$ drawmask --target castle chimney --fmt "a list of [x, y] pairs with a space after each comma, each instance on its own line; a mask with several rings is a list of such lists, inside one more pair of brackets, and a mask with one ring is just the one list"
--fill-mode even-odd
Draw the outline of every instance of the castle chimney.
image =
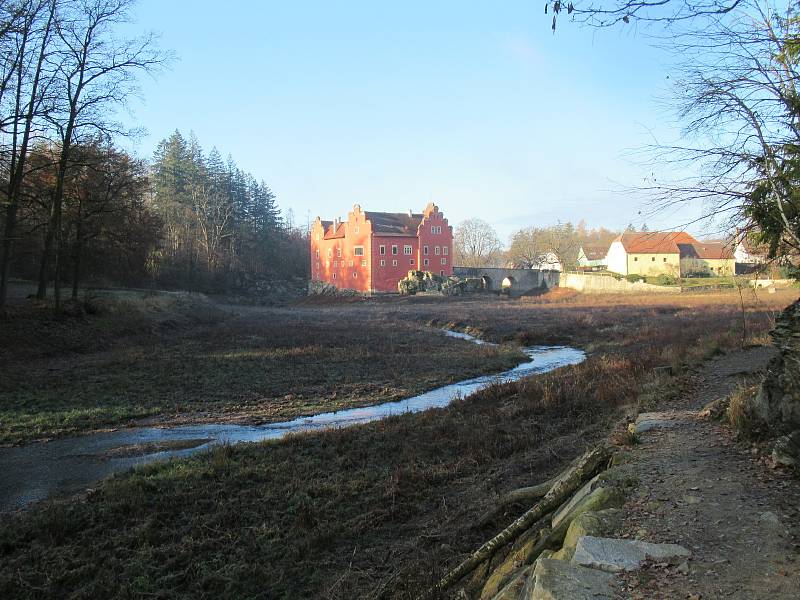
[[408, 214], [409, 218], [412, 218], [413, 215], [412, 210], [413, 209], [408, 209]]

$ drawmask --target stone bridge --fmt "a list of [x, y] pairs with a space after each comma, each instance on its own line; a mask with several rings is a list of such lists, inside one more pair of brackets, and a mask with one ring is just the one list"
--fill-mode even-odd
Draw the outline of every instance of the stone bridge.
[[477, 279], [481, 281], [481, 289], [488, 292], [504, 292], [514, 296], [518, 296], [537, 293], [546, 289], [557, 287], [559, 283], [559, 271], [526, 269], [462, 267], [454, 266], [454, 275], [461, 278]]

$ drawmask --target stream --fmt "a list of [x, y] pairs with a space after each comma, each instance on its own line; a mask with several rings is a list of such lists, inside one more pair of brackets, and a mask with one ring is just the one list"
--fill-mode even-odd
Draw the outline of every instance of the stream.
[[[171, 427], [129, 428], [7, 448], [0, 448], [0, 513], [26, 507], [31, 503], [51, 497], [68, 495], [84, 491], [99, 481], [115, 473], [158, 460], [185, 457], [216, 445], [278, 439], [291, 433], [310, 432], [365, 423], [394, 415], [444, 407], [457, 398], [463, 398], [492, 383], [513, 381], [530, 375], [548, 372], [560, 367], [580, 363], [585, 359], [585, 352], [574, 348], [557, 346], [534, 346], [521, 349], [530, 359], [505, 372], [473, 378], [441, 387], [407, 399], [370, 406], [323, 413], [282, 422], [261, 425], [203, 424]], [[443, 329], [445, 335], [479, 344], [491, 344], [467, 334]]]

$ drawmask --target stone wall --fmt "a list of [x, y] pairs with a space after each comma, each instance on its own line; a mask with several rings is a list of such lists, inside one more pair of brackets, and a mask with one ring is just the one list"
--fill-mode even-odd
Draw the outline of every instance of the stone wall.
[[640, 281], [632, 283], [624, 279], [617, 279], [612, 276], [592, 274], [560, 273], [559, 287], [574, 289], [586, 293], [655, 293], [660, 294], [681, 293], [681, 288], [676, 286], [671, 287], [648, 284]]
[[768, 370], [755, 401], [755, 409], [758, 416], [772, 429], [779, 432], [785, 432], [800, 429], [800, 299], [785, 309], [776, 320], [775, 327], [771, 334], [779, 353], [769, 364]]

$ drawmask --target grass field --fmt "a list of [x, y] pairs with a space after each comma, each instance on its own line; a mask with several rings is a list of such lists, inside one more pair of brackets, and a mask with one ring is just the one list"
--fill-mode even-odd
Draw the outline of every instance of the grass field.
[[[217, 598], [412, 598], [516, 515], [513, 509], [482, 529], [473, 527], [478, 518], [504, 491], [543, 481], [603, 434], [633, 405], [654, 408], [667, 396], [681, 393], [681, 376], [708, 357], [746, 344], [763, 342], [774, 313], [797, 294], [748, 295], [743, 314], [738, 294], [693, 295], [667, 298], [591, 296], [560, 292], [535, 299], [442, 301], [415, 299], [295, 309], [286, 313], [305, 320], [382, 323], [403, 330], [421, 323], [471, 325], [493, 340], [526, 343], [561, 343], [581, 346], [591, 353], [585, 363], [511, 384], [493, 386], [445, 409], [395, 417], [363, 426], [311, 435], [300, 435], [278, 442], [219, 448], [191, 459], [151, 465], [109, 480], [83, 500], [44, 505], [8, 519], [0, 529], [0, 598], [133, 598], [156, 597]], [[671, 366], [674, 374], [654, 367]]]

